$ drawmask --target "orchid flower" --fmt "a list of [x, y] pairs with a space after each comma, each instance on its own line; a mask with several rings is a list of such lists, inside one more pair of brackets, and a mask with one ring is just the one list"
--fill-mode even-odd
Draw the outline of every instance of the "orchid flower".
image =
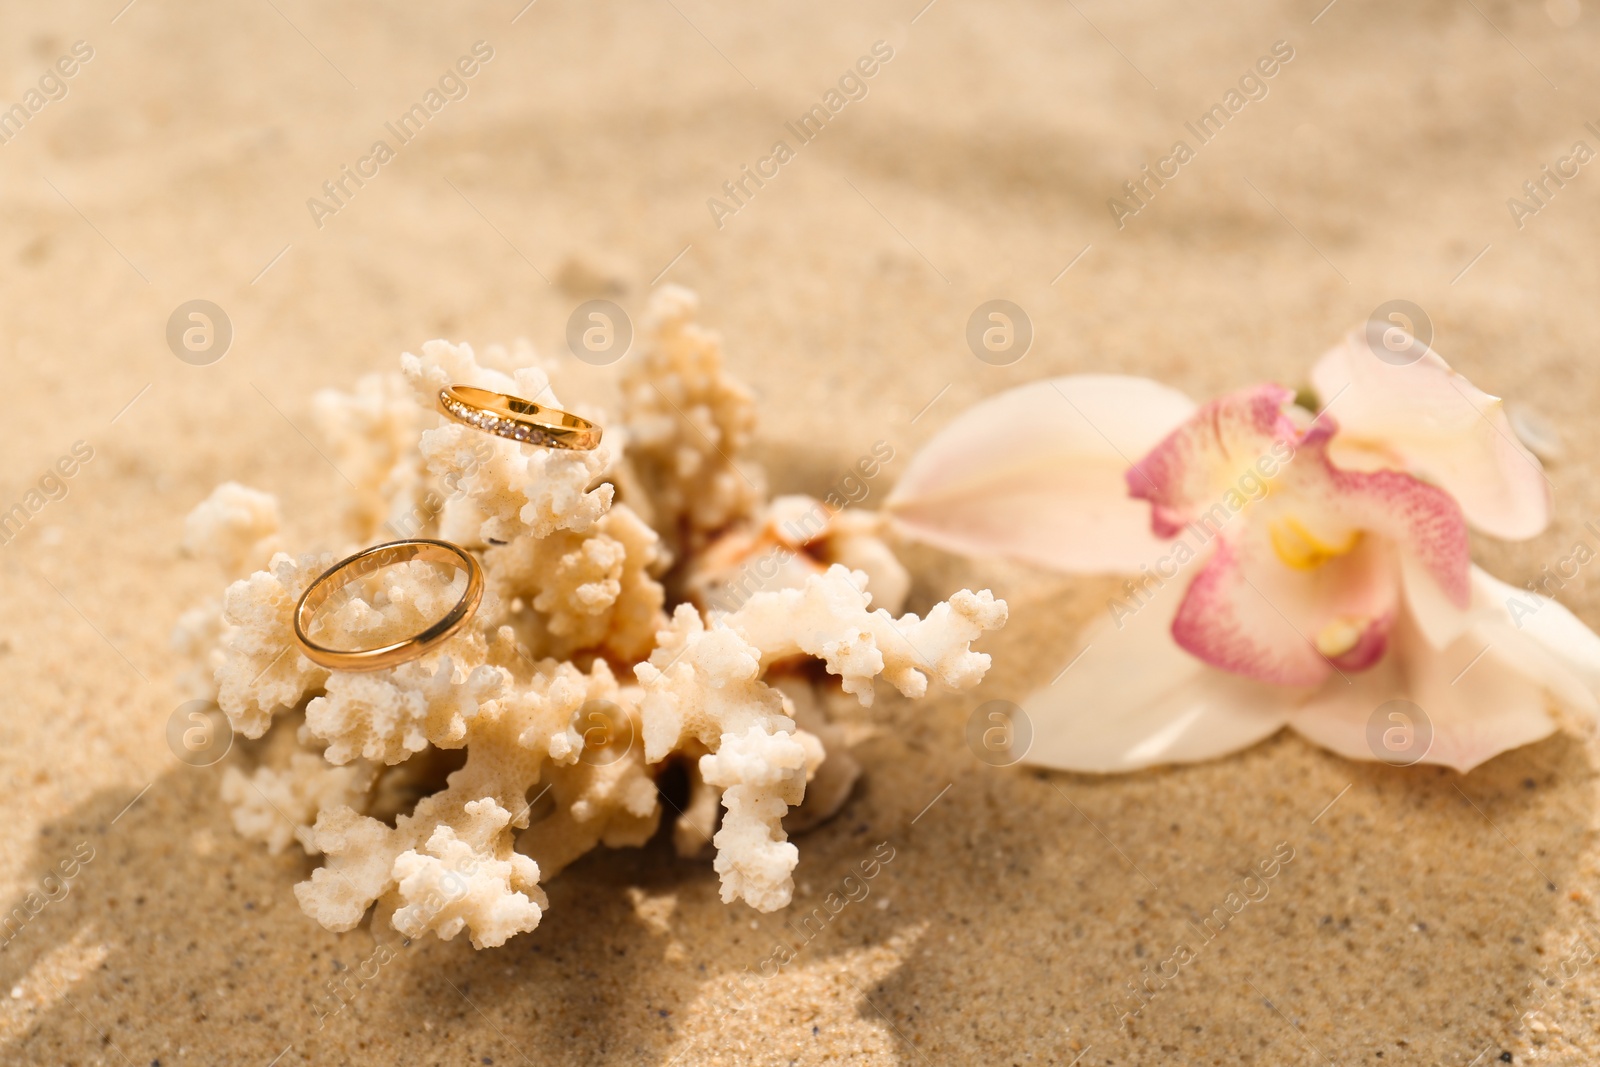
[[[1119, 376], [1071, 376], [1022, 386], [979, 403], [935, 436], [913, 459], [885, 507], [900, 534], [970, 555], [1001, 555], [1071, 573], [1127, 576], [1056, 681], [1023, 702], [1033, 730], [1027, 761], [1056, 768], [1103, 773], [1212, 758], [1244, 748], [1287, 726], [1346, 758], [1445, 764], [1464, 772], [1502, 751], [1547, 737], [1563, 712], [1592, 719], [1600, 709], [1600, 638], [1550, 599], [1508, 586], [1471, 564], [1468, 527], [1502, 539], [1532, 538], [1551, 520], [1548, 482], [1536, 458], [1516, 440], [1498, 399], [1477, 389], [1424, 346], [1403, 366], [1377, 358], [1357, 330], [1315, 364], [1312, 380], [1321, 410], [1314, 414], [1281, 385], [1256, 385], [1200, 405], [1155, 381]], [[1402, 722], [1400, 751], [1388, 741]]]

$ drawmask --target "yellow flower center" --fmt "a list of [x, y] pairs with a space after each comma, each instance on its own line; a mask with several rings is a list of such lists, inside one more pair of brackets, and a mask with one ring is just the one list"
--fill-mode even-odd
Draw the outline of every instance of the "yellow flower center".
[[1342, 544], [1330, 544], [1319, 539], [1302, 523], [1290, 516], [1273, 521], [1269, 527], [1271, 542], [1276, 555], [1285, 565], [1298, 570], [1313, 570], [1332, 559], [1351, 552], [1360, 541], [1362, 531], [1352, 530]]
[[1366, 631], [1369, 619], [1346, 616], [1339, 616], [1328, 622], [1315, 638], [1315, 645], [1319, 653], [1331, 659], [1346, 654], [1352, 650]]

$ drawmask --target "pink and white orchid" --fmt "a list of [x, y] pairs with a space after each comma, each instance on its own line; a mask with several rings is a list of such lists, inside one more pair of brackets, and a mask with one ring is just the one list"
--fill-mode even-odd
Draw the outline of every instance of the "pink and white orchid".
[[[1477, 389], [1425, 347], [1405, 365], [1377, 358], [1358, 330], [1318, 362], [1311, 377], [1323, 411], [1313, 415], [1280, 385], [1257, 385], [1199, 406], [1155, 381], [1115, 376], [1069, 376], [1009, 390], [966, 412], [919, 451], [886, 506], [904, 535], [968, 554], [998, 554], [1069, 572], [1130, 575], [1065, 672], [1023, 704], [1034, 728], [1029, 763], [1104, 773], [1218, 757], [1261, 740], [1286, 725], [1347, 758], [1440, 763], [1465, 772], [1499, 752], [1543, 738], [1556, 729], [1556, 710], [1593, 718], [1600, 709], [1600, 639], [1557, 603], [1498, 582], [1470, 562], [1468, 528], [1509, 540], [1535, 536], [1550, 522], [1549, 485], [1537, 459], [1517, 441], [1497, 399]], [[1411, 704], [1401, 751], [1385, 751], [1394, 701]]]

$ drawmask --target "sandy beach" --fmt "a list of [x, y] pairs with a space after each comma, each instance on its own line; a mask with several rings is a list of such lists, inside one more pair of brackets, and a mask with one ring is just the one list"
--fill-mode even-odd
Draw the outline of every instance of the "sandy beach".
[[[1586, 1064], [1600, 1060], [1595, 743], [1582, 729], [1504, 754], [1471, 773], [1348, 762], [1287, 733], [1216, 762], [1103, 778], [983, 764], [966, 745], [967, 719], [984, 700], [1020, 700], [1059, 673], [1114, 585], [897, 545], [915, 579], [907, 609], [920, 612], [963, 587], [991, 589], [1011, 605], [1010, 623], [978, 644], [995, 662], [978, 691], [912, 702], [890, 693], [844, 717], [865, 775], [839, 815], [801, 837], [794, 908], [769, 914], [721, 902], [711, 861], [678, 859], [669, 841], [589, 855], [551, 881], [545, 921], [497, 950], [428, 938], [406, 946], [386, 925], [330, 934], [302, 913], [291, 890], [315, 865], [294, 848], [275, 857], [237, 835], [217, 793], [224, 765], [186, 767], [166, 743], [182, 665], [167, 641], [180, 612], [221, 591], [215, 572], [180, 552], [185, 514], [229, 478], [277, 494], [295, 545], [330, 550], [346, 483], [321, 450], [309, 403], [439, 336], [480, 346], [523, 338], [564, 361], [565, 390], [608, 403], [615, 375], [567, 355], [567, 320], [580, 301], [603, 295], [636, 315], [655, 286], [688, 285], [760, 404], [756, 448], [774, 491], [824, 495], [879, 440], [895, 451], [860, 506], [876, 508], [919, 445], [973, 402], [1033, 379], [1085, 371], [1149, 375], [1201, 399], [1260, 380], [1301, 385], [1314, 358], [1386, 300], [1412, 300], [1429, 314], [1436, 348], [1473, 382], [1559, 433], [1554, 524], [1530, 542], [1474, 541], [1480, 565], [1517, 586], [1569, 555], [1600, 513], [1597, 234], [1600, 177], [1589, 164], [1522, 213], [1506, 204], [1584, 143], [1600, 151], [1599, 23], [1574, 0], [1463, 3], [967, 4], [486, 3], [325, 8], [294, 0], [220, 7], [114, 0], [0, 12], [0, 327], [0, 509], [45, 498], [0, 550], [0, 910], [26, 912], [0, 947], [0, 1062], [37, 1065], [640, 1064]], [[976, 358], [964, 335], [975, 307], [997, 298], [1025, 309], [1034, 337], [1024, 358], [999, 366]], [[221, 359], [185, 363], [167, 343], [173, 310], [200, 299], [224, 311], [232, 338]], [[870, 859], [879, 862], [866, 892], [809, 939], [792, 924]], [[1267, 890], [1210, 940], [1194, 924], [1270, 860]], [[1187, 942], [1194, 958], [1124, 1026], [1129, 989]], [[1600, 626], [1600, 589], [1583, 568], [1557, 594], [1584, 622]], [[1222, 126], [1190, 128], [1254, 70], [1262, 90]], [[810, 128], [803, 118], [849, 75], [847, 103]], [[360, 993], [331, 1011], [326, 983], [354, 969]], [[801, 949], [751, 984], [781, 942]], [[1176, 174], [1131, 198], [1147, 167]]]

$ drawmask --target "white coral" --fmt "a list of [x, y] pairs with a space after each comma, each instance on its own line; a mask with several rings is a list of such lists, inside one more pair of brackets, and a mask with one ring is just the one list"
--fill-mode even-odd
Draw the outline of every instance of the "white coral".
[[[990, 663], [970, 643], [1005, 620], [1005, 604], [965, 590], [921, 617], [896, 614], [909, 580], [880, 537], [878, 520], [795, 496], [764, 504], [760, 471], [743, 458], [754, 431], [754, 398], [726, 372], [718, 337], [696, 323], [694, 295], [670, 286], [652, 298], [638, 355], [623, 369], [623, 418], [577, 406], [607, 428], [601, 447], [589, 453], [542, 449], [490, 436], [436, 415], [436, 393], [448, 385], [473, 385], [559, 407], [546, 367], [526, 344], [483, 352], [435, 340], [401, 359], [401, 374], [365, 377], [351, 393], [321, 392], [313, 403], [336, 464], [356, 488], [349, 504], [357, 544], [390, 533], [450, 539], [479, 556], [487, 587], [473, 620], [422, 659], [373, 673], [327, 672], [294, 651], [291, 614], [301, 593], [336, 557], [273, 555], [265, 567], [229, 585], [220, 604], [186, 613], [173, 638], [195, 672], [213, 674], [218, 701], [239, 733], [259, 738], [286, 708], [295, 713], [268, 738], [256, 771], [226, 770], [222, 794], [240, 832], [280, 851], [295, 841], [323, 862], [294, 890], [304, 912], [332, 931], [353, 929], [373, 907], [406, 937], [467, 935], [482, 949], [536, 927], [548, 904], [539, 883], [595, 847], [638, 847], [656, 834], [662, 815], [656, 778], [669, 761], [689, 769], [690, 803], [674, 829], [683, 854], [712, 839], [724, 897], [770, 911], [789, 902], [798, 852], [783, 823], [813, 793], [796, 824], [828, 817], [846, 800], [859, 769], [806, 682], [781, 663], [814, 656], [864, 705], [880, 675], [909, 697], [922, 695], [930, 681], [956, 689], [976, 684]], [[375, 647], [424, 629], [460, 599], [465, 578], [416, 562], [387, 567], [348, 586], [319, 611], [311, 636], [335, 647]], [[224, 486], [190, 518], [190, 548], [228, 567], [247, 567], [279, 538], [275, 501], [238, 486]], [[719, 610], [703, 595], [766, 552], [786, 555], [781, 574]], [[444, 749], [463, 749], [466, 760], [445, 776]]]
[[[393, 828], [348, 809], [332, 809], [318, 818], [313, 841], [330, 859], [295, 890], [304, 910], [330, 929], [350, 929], [376, 900], [404, 903], [395, 862], [406, 852], [427, 853], [439, 826], [449, 826], [458, 839], [470, 840], [478, 853], [507, 863], [516, 843], [515, 830], [526, 826], [542, 776], [578, 759], [585, 742], [576, 727], [583, 709], [597, 704], [620, 706], [630, 701], [601, 660], [588, 675], [569, 664], [546, 660], [467, 720], [467, 763], [449, 777], [447, 788], [420, 801], [411, 815], [401, 815]], [[555, 834], [555, 823], [539, 837], [553, 856], [573, 858], [602, 840], [612, 844], [641, 843], [654, 828], [655, 786], [640, 764], [611, 772], [609, 788], [588, 791], [591, 810], [570, 819], [570, 833]], [[470, 910], [452, 913], [464, 917], [474, 939], [493, 938], [498, 927], [476, 928], [475, 921], [497, 922], [496, 913]], [[536, 897], [536, 868], [520, 874], [519, 890]], [[485, 800], [508, 812], [506, 820], [486, 819]], [[491, 643], [490, 656], [503, 654], [503, 641]], [[650, 783], [647, 796], [637, 787], [640, 780]]]
[[[519, 536], [544, 537], [557, 530], [587, 530], [609, 508], [614, 490], [608, 482], [589, 488], [612, 463], [615, 440], [603, 436], [599, 447], [585, 451], [539, 448], [483, 433], [439, 416], [437, 427], [421, 433], [420, 452], [429, 470], [451, 490], [445, 511], [447, 517], [455, 512], [459, 533], [473, 546], [489, 541], [507, 542]], [[511, 375], [480, 366], [470, 346], [433, 340], [423, 346], [422, 355], [403, 355], [402, 370], [420, 402], [432, 408], [440, 390], [452, 384], [489, 389], [552, 407], [560, 407], [543, 369], [523, 368]]]
[[722, 900], [742, 899], [760, 911], [773, 911], [788, 904], [792, 895], [791, 873], [798, 861], [798, 849], [788, 841], [781, 822], [789, 807], [799, 804], [804, 794], [808, 748], [792, 731], [771, 732], [754, 723], [742, 733], [724, 733], [715, 752], [702, 757], [699, 768], [707, 785], [723, 788], [722, 801], [726, 810], [722, 825], [713, 840], [718, 850], [715, 867], [722, 879]]
[[421, 851], [409, 849], [395, 859], [392, 872], [402, 904], [394, 913], [393, 926], [409, 938], [416, 938], [431, 930], [444, 940], [451, 940], [466, 927], [475, 948], [498, 947], [514, 934], [535, 930], [542, 915], [541, 905], [525, 891], [536, 891], [540, 874], [537, 862], [512, 851], [500, 857], [492, 844], [511, 819], [511, 814], [488, 797], [463, 806], [471, 826], [463, 837], [448, 825], [437, 826]]
[[425, 533], [439, 506], [427, 489], [424, 468], [414, 446], [424, 413], [404, 378], [396, 373], [363, 375], [352, 392], [323, 388], [312, 399], [312, 415], [332, 454], [331, 461], [354, 491], [342, 498], [355, 540], [366, 541], [377, 534], [381, 525], [398, 538]]
[[840, 564], [851, 571], [858, 571], [867, 575], [867, 590], [876, 606], [892, 613], [901, 611], [911, 587], [911, 577], [882, 536], [885, 526], [881, 516], [847, 510], [834, 513], [825, 535], [812, 548], [826, 564]]
[[447, 749], [460, 747], [465, 741], [467, 724], [476, 716], [485, 702], [498, 696], [509, 675], [502, 668], [481, 664], [468, 670], [454, 664], [449, 654], [442, 657], [432, 671], [420, 660], [384, 671], [367, 673], [335, 672], [327, 683], [325, 694], [311, 700], [307, 707], [303, 735], [326, 742], [325, 759], [334, 764], [344, 764], [358, 757], [394, 765], [432, 745]]
[[528, 639], [534, 655], [567, 658], [579, 650], [603, 650], [622, 661], [636, 661], [649, 654], [657, 631], [665, 624], [663, 588], [650, 572], [660, 558], [659, 537], [625, 505], [614, 506], [586, 535], [562, 530], [542, 538], [523, 537], [506, 546], [491, 546], [485, 553], [485, 572], [490, 583], [504, 602], [522, 598], [536, 613], [540, 626]]
[[294, 706], [326, 680], [329, 672], [302, 656], [293, 644], [293, 613], [298, 600], [312, 581], [335, 560], [331, 555], [294, 558], [282, 552], [273, 556], [267, 568], [231, 584], [224, 594], [222, 617], [226, 628], [222, 638], [223, 659], [216, 672], [219, 705], [237, 731], [252, 739], [265, 732], [276, 710]]
[[737, 631], [723, 625], [708, 629], [698, 613], [689, 605], [677, 606], [669, 628], [658, 635], [658, 646], [648, 661], [633, 668], [645, 692], [641, 708], [646, 759], [652, 763], [660, 761], [691, 737], [714, 750], [724, 733], [744, 731], [749, 724], [786, 722], [781, 693], [761, 683], [761, 650], [747, 643]]
[[763, 665], [801, 654], [822, 659], [830, 673], [840, 676], [843, 689], [870, 707], [874, 698], [873, 677], [880, 674], [908, 698], [925, 694], [929, 674], [947, 690], [966, 689], [978, 683], [990, 665], [990, 656], [970, 650], [970, 644], [984, 632], [1001, 628], [1007, 617], [1006, 605], [986, 590], [979, 593], [962, 590], [943, 603], [935, 605], [925, 620], [911, 613], [897, 619], [884, 610], [868, 610], [867, 576], [835, 564], [825, 574], [809, 579], [803, 588], [755, 595], [740, 609], [722, 620], [761, 650]]
[[235, 767], [226, 767], [221, 785], [222, 800], [230, 807], [235, 828], [244, 837], [264, 842], [271, 853], [278, 854], [292, 841], [297, 841], [310, 855], [317, 852], [312, 829], [321, 810], [364, 804], [376, 776], [376, 766], [363, 762], [334, 767], [313, 753], [294, 752], [286, 768], [261, 767], [248, 776]]
[[642, 846], [657, 830], [661, 814], [656, 784], [650, 767], [645, 762], [641, 745], [635, 744], [617, 759], [547, 766], [549, 797], [553, 811], [547, 817], [535, 823], [518, 839], [518, 848], [536, 860], [547, 878], [555, 875], [570, 863], [600, 844], [613, 848]]
[[650, 662], [634, 667], [645, 694], [641, 706], [646, 760], [656, 763], [691, 737], [709, 751], [698, 763], [705, 784], [724, 789], [725, 823], [714, 838], [724, 901], [742, 899], [762, 911], [784, 907], [792, 894], [791, 874], [799, 855], [788, 841], [780, 823], [789, 806], [800, 803], [805, 785], [805, 749], [795, 737], [782, 694], [760, 681], [762, 652], [726, 626], [708, 629], [690, 605], [679, 605]]
[[221, 484], [185, 517], [183, 547], [190, 554], [212, 559], [230, 579], [245, 574], [254, 566], [269, 559], [281, 546], [282, 519], [277, 497], [230, 480]]
[[313, 871], [310, 879], [295, 886], [294, 891], [303, 911], [327, 929], [338, 932], [352, 929], [359, 923], [369, 907], [393, 885], [392, 870], [395, 857], [413, 844], [404, 826], [393, 829], [347, 805], [323, 809], [318, 815], [312, 831], [313, 848], [329, 856], [327, 863]]
[[647, 760], [657, 761], [692, 737], [711, 751], [699, 761], [704, 783], [724, 789], [725, 824], [715, 839], [724, 900], [743, 899], [760, 910], [774, 910], [790, 900], [796, 852], [787, 842], [781, 819], [803, 797], [807, 776], [821, 760], [820, 746], [797, 732], [784, 694], [760, 679], [767, 665], [801, 654], [820, 658], [864, 706], [873, 702], [873, 678], [880, 673], [908, 697], [924, 694], [929, 674], [950, 689], [965, 688], [978, 682], [989, 665], [989, 656], [969, 650], [972, 639], [1005, 623], [1006, 606], [988, 594], [959, 593], [950, 603], [937, 605], [925, 620], [909, 614], [897, 620], [886, 611], [869, 611], [865, 575], [836, 565], [797, 589], [755, 593], [739, 610], [720, 617], [709, 630], [692, 607], [680, 604], [649, 662], [634, 668], [646, 694], [641, 704]]
[[758, 466], [740, 459], [755, 434], [755, 400], [749, 389], [726, 372], [719, 335], [695, 322], [699, 299], [685, 288], [668, 284], [651, 296], [642, 327], [641, 351], [629, 364], [623, 378], [624, 418], [629, 434], [628, 465], [645, 500], [638, 506], [677, 554], [698, 550], [710, 534], [749, 517], [758, 509], [765, 480]]

